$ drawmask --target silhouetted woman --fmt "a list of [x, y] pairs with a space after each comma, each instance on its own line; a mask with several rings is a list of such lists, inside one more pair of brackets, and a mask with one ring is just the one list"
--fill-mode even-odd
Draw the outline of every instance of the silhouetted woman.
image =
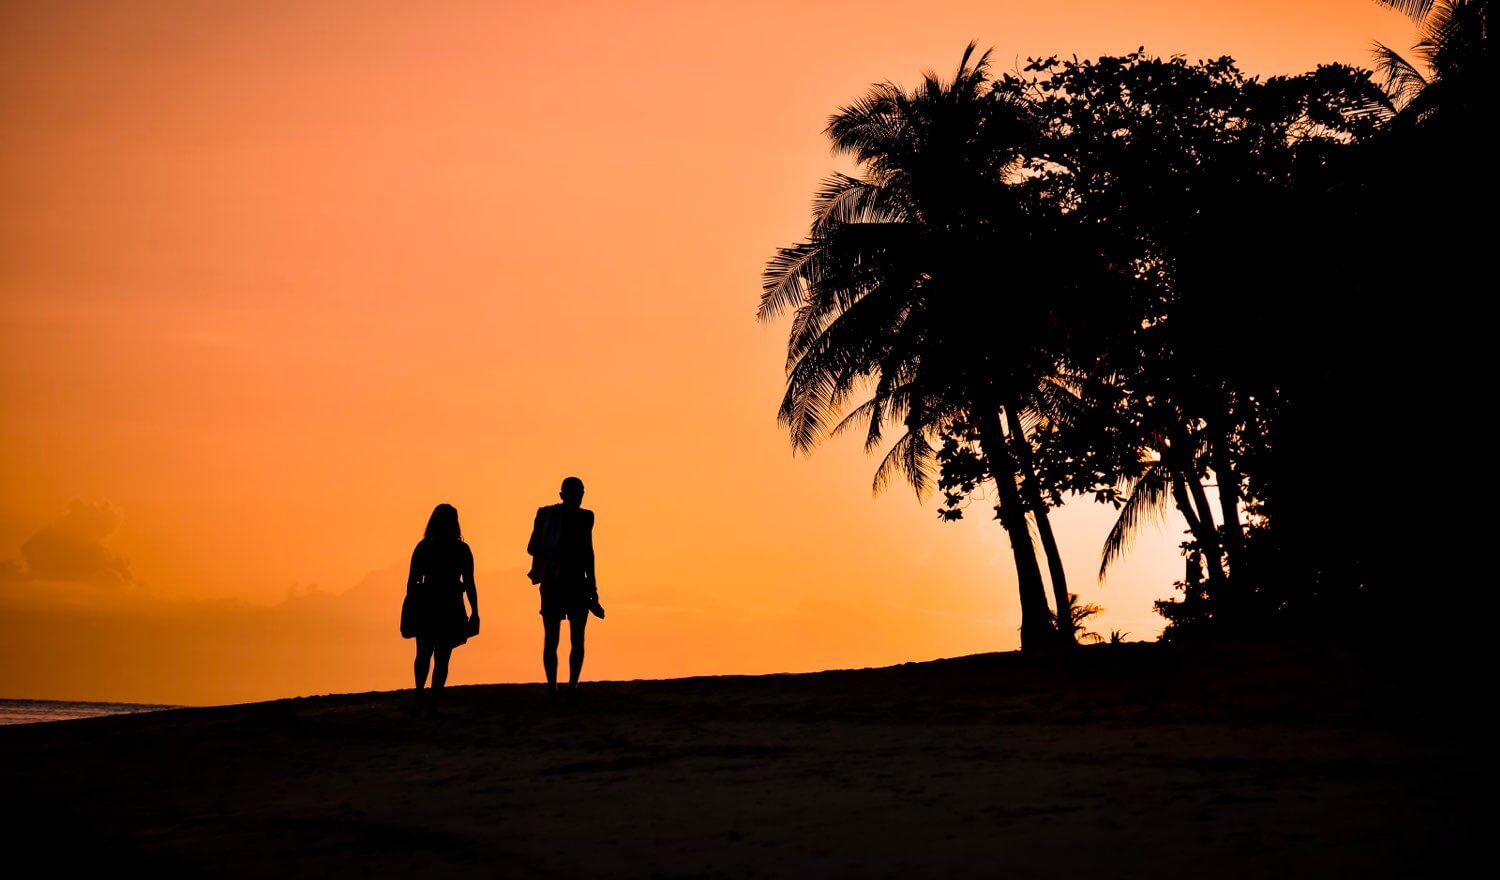
[[[452, 650], [477, 632], [479, 620], [472, 551], [462, 538], [456, 509], [448, 504], [439, 504], [432, 512], [423, 538], [416, 546], [412, 556], [401, 623], [402, 637], [416, 638], [416, 657], [414, 663], [415, 711], [422, 712], [424, 689], [430, 662], [432, 666], [432, 687], [426, 701], [427, 715], [436, 715], [436, 703], [446, 680]], [[472, 616], [466, 613], [463, 600], [466, 594]]]

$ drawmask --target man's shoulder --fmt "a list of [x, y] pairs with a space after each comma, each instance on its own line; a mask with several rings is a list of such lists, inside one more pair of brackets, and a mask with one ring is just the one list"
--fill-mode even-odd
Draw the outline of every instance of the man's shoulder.
[[537, 512], [537, 520], [540, 521], [554, 517], [562, 518], [566, 521], [582, 522], [591, 527], [595, 521], [595, 516], [592, 510], [584, 508], [572, 508], [564, 502], [540, 507]]

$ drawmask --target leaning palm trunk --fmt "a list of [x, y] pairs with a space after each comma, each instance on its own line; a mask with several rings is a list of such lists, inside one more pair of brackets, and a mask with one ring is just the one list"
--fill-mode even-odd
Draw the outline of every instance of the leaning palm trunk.
[[1005, 411], [1011, 437], [1014, 442], [1017, 460], [1022, 477], [1021, 485], [1025, 501], [1032, 513], [1047, 562], [1054, 600], [1057, 609], [1058, 637], [1064, 645], [1076, 644], [1075, 628], [1071, 624], [1072, 619], [1071, 602], [1058, 545], [1050, 525], [1047, 505], [1040, 491], [1031, 448], [1015, 406], [1006, 406]]
[[1206, 492], [1197, 477], [1193, 465], [1192, 441], [1179, 424], [1171, 429], [1169, 443], [1166, 453], [1170, 460], [1174, 478], [1174, 496], [1183, 511], [1203, 556], [1207, 570], [1206, 578], [1213, 587], [1221, 589], [1226, 581], [1219, 538]]
[[1174, 501], [1189, 528], [1190, 532], [1196, 537], [1199, 533], [1201, 528], [1199, 517], [1193, 507], [1186, 484], [1179, 474], [1174, 473], [1170, 480], [1170, 487]]
[[1240, 493], [1238, 479], [1232, 469], [1227, 429], [1219, 430], [1217, 425], [1210, 423], [1208, 427], [1210, 432], [1209, 449], [1210, 461], [1215, 472], [1222, 518], [1223, 544], [1229, 567], [1229, 580], [1233, 591], [1238, 592], [1248, 588], [1243, 535], [1239, 514]]
[[[1210, 550], [1205, 548], [1216, 547], [1214, 526], [1210, 523], [1204, 524], [1195, 511], [1188, 487], [1188, 479], [1174, 473], [1171, 479], [1171, 487], [1174, 501], [1194, 537], [1198, 541], [1201, 553], [1197, 554], [1205, 559], [1207, 571], [1205, 576], [1200, 572], [1217, 593], [1222, 590], [1226, 577], [1215, 556], [1210, 556]], [[1197, 564], [1191, 556], [1189, 562], [1190, 567]]]
[[981, 448], [1000, 497], [997, 512], [1009, 539], [1016, 569], [1022, 617], [1021, 626], [1022, 650], [1049, 647], [1055, 644], [1057, 631], [1052, 625], [1041, 571], [1037, 561], [1022, 498], [1016, 483], [1016, 468], [998, 416], [999, 407], [981, 407], [978, 412], [978, 426]]

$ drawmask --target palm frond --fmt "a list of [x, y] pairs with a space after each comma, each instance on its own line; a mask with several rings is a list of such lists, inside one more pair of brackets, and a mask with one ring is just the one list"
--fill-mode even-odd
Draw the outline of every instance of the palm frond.
[[1399, 53], [1384, 44], [1376, 42], [1373, 51], [1377, 68], [1383, 79], [1382, 88], [1391, 98], [1393, 105], [1400, 108], [1409, 103], [1428, 86], [1428, 79], [1410, 62]]
[[827, 435], [830, 420], [836, 418], [844, 402], [862, 381], [873, 375], [892, 382], [905, 382], [901, 359], [890, 354], [899, 331], [890, 329], [887, 308], [901, 313], [909, 308], [909, 304], [893, 296], [863, 299], [852, 308], [842, 312], [811, 338], [811, 343], [790, 366], [786, 389], [778, 419], [789, 428], [795, 450], [806, 451]]
[[1071, 424], [1088, 410], [1088, 404], [1077, 385], [1060, 375], [1051, 375], [1043, 378], [1036, 389], [1031, 404], [1037, 420], [1045, 420], [1066, 425]]
[[844, 433], [863, 421], [866, 425], [865, 452], [872, 452], [878, 447], [883, 436], [885, 426], [904, 423], [909, 412], [911, 396], [911, 384], [902, 382], [906, 370], [882, 370], [871, 398], [852, 409], [836, 424], [827, 431], [827, 436], [832, 437]]
[[872, 481], [872, 492], [877, 495], [888, 486], [897, 473], [905, 477], [919, 498], [925, 498], [930, 488], [932, 476], [932, 463], [934, 451], [920, 431], [908, 430], [891, 448], [881, 462]]
[[769, 321], [802, 302], [805, 296], [805, 286], [803, 275], [822, 254], [822, 248], [815, 242], [804, 242], [791, 247], [780, 248], [777, 253], [768, 263], [763, 273], [763, 290], [756, 318], [761, 321]]
[[1373, 86], [1360, 94], [1354, 105], [1345, 111], [1346, 117], [1352, 119], [1371, 117], [1382, 123], [1392, 120], [1398, 111], [1394, 98], [1380, 86]]
[[1420, 124], [1434, 115], [1444, 103], [1447, 81], [1439, 79], [1420, 91], [1402, 107], [1395, 119], [1395, 123], [1409, 125]]
[[977, 48], [977, 42], [972, 40], [966, 46], [952, 84], [952, 100], [960, 100], [978, 93], [987, 81], [989, 62], [993, 49], [985, 50], [973, 65], [968, 64]]
[[814, 199], [813, 218], [813, 235], [825, 234], [835, 225], [901, 221], [905, 219], [900, 200], [890, 188], [866, 179], [835, 173], [824, 180]]
[[862, 337], [861, 333], [881, 333], [890, 338], [900, 331], [911, 310], [911, 303], [899, 295], [903, 287], [898, 283], [880, 283], [872, 289], [851, 291], [851, 303], [815, 309], [812, 305], [799, 312], [789, 335], [788, 346], [789, 370], [816, 348], [826, 349], [834, 343], [857, 344], [862, 338], [870, 344], [877, 344], [872, 337]]
[[1135, 483], [1115, 522], [1105, 540], [1098, 577], [1100, 582], [1104, 581], [1109, 565], [1124, 552], [1133, 540], [1140, 526], [1149, 521], [1159, 521], [1164, 511], [1169, 489], [1169, 471], [1163, 462], [1154, 462]]
[[1433, 8], [1435, 0], [1375, 0], [1375, 2], [1401, 13], [1418, 22], [1422, 21]]
[[901, 139], [907, 121], [898, 110], [903, 91], [892, 82], [873, 84], [866, 95], [854, 104], [842, 108], [830, 117], [825, 133], [830, 140], [835, 154], [850, 154], [863, 162], [885, 150]]
[[841, 434], [867, 419], [867, 436], [878, 444], [884, 424], [888, 421], [885, 406], [886, 401], [880, 395], [876, 395], [852, 409], [836, 424], [828, 432], [828, 436], [833, 437]]

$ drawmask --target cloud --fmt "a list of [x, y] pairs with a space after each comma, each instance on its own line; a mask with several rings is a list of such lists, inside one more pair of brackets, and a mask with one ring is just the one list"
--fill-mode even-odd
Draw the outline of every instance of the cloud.
[[56, 521], [41, 528], [21, 544], [19, 559], [0, 561], [0, 580], [70, 582], [102, 587], [121, 587], [137, 584], [126, 560], [116, 555], [103, 545], [104, 539], [114, 532], [119, 522], [119, 515], [109, 504], [74, 500], [65, 514]]

